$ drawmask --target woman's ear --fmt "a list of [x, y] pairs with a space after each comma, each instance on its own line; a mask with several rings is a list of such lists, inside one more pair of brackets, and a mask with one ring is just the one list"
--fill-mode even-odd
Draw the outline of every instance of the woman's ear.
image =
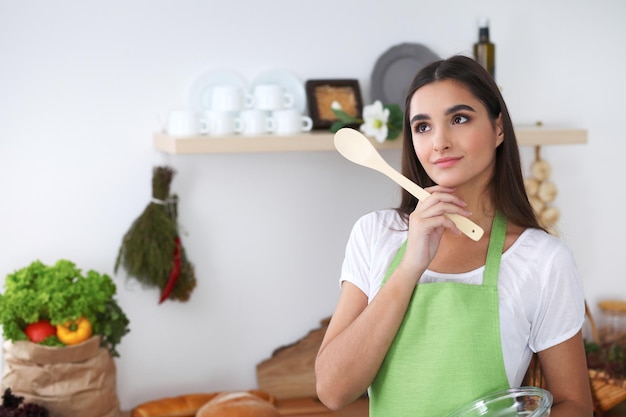
[[498, 117], [497, 117], [495, 121], [496, 141], [496, 147], [503, 143], [504, 139], [504, 134], [502, 118], [502, 113], [500, 113]]

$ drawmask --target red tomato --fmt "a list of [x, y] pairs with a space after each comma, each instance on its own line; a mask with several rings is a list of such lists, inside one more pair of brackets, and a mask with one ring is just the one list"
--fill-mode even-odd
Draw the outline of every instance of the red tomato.
[[25, 329], [25, 332], [31, 342], [38, 343], [42, 342], [48, 337], [56, 334], [56, 328], [49, 322], [45, 320], [39, 320], [38, 322], [27, 325]]

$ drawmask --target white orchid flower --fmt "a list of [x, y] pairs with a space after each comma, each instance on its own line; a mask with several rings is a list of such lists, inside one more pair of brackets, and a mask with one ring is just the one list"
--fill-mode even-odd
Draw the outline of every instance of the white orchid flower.
[[360, 127], [361, 132], [369, 136], [373, 136], [377, 142], [382, 143], [387, 139], [388, 133], [388, 125], [387, 125], [390, 113], [389, 109], [384, 108], [382, 103], [378, 99], [372, 104], [363, 108], [363, 120], [364, 122]]

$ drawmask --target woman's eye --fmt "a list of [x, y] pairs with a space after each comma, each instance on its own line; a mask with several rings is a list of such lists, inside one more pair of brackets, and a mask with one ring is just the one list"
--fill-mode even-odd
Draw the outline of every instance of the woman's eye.
[[423, 123], [422, 123], [415, 125], [415, 132], [418, 133], [422, 133], [427, 131], [431, 129], [430, 128], [427, 124]]
[[468, 117], [461, 115], [457, 115], [453, 117], [453, 124], [459, 124], [466, 123], [469, 119]]

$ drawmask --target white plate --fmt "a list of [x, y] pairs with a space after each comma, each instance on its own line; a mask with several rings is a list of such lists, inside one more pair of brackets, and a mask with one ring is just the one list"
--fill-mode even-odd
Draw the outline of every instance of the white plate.
[[202, 74], [192, 85], [189, 94], [190, 106], [193, 111], [200, 113], [211, 109], [211, 96], [213, 87], [217, 85], [230, 85], [239, 86], [244, 92], [249, 93], [249, 87], [245, 80], [240, 75], [234, 71], [228, 70], [215, 70]]
[[371, 76], [371, 89], [372, 101], [379, 100], [384, 104], [398, 104], [403, 110], [406, 91], [417, 72], [424, 67], [440, 58], [433, 52], [425, 46], [417, 43], [402, 43], [387, 50], [384, 54], [380, 56], [376, 63]]
[[305, 114], [307, 109], [306, 94], [304, 84], [296, 75], [289, 71], [280, 69], [266, 71], [258, 75], [254, 80], [250, 89], [253, 91], [255, 86], [261, 84], [275, 84], [279, 85], [288, 93], [292, 94], [294, 98], [294, 107], [302, 113]]

